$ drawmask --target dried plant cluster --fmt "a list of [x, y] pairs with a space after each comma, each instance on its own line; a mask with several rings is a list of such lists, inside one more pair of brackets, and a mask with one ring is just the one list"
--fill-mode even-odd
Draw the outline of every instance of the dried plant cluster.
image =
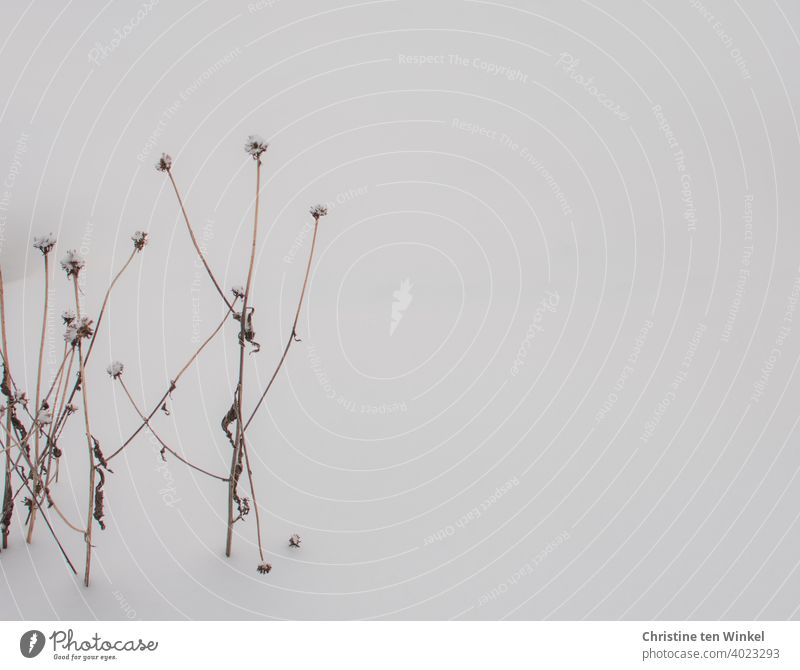
[[[106, 477], [114, 472], [109, 465], [147, 428], [161, 446], [160, 455], [165, 461], [168, 454], [201, 474], [223, 483], [227, 510], [225, 553], [231, 556], [234, 526], [254, 512], [259, 556], [256, 572], [267, 575], [273, 567], [265, 560], [258, 503], [250, 457], [252, 446], [247, 431], [277, 378], [293, 342], [298, 341], [297, 328], [311, 270], [320, 219], [328, 213], [324, 204], [309, 209], [315, 224], [303, 282], [289, 335], [273, 372], [252, 408], [245, 408], [244, 391], [248, 357], [245, 352], [258, 353], [261, 347], [255, 338], [252, 292], [258, 235], [262, 164], [269, 145], [258, 136], [249, 136], [244, 149], [255, 162], [255, 205], [245, 284], [232, 287], [230, 297], [223, 290], [200, 247], [175, 178], [172, 158], [164, 153], [155, 167], [170, 180], [193, 247], [225, 309], [221, 321], [167, 384], [167, 389], [147, 412], [134, 399], [125, 383], [123, 363], [113, 360], [105, 369], [113, 383], [118, 383], [138, 418], [137, 426], [120, 446], [107, 456], [92, 428], [87, 366], [114, 287], [148, 241], [148, 232], [134, 232], [130, 254], [107, 288], [99, 311], [94, 319], [82, 311], [79, 279], [86, 262], [74, 250], [67, 251], [59, 263], [72, 287], [74, 304], [62, 314], [64, 344], [62, 359], [50, 384], [42, 385], [45, 342], [47, 338], [51, 266], [50, 255], [57, 243], [53, 234], [35, 238], [33, 246], [42, 254], [44, 269], [43, 314], [33, 401], [13, 377], [6, 334], [6, 315], [2, 274], [0, 267], [0, 352], [2, 356], [2, 395], [0, 441], [5, 466], [1, 525], [2, 549], [7, 549], [14, 512], [20, 501], [25, 511], [24, 525], [27, 543], [31, 542], [39, 518], [74, 574], [78, 573], [57, 533], [64, 528], [82, 535], [85, 545], [84, 582], [88, 587], [90, 579], [94, 527], [106, 529], [105, 512]], [[221, 431], [231, 450], [229, 471], [221, 475], [210, 472], [170, 447], [160, 436], [154, 421], [157, 414], [168, 415], [167, 401], [178, 388], [178, 382], [197, 360], [203, 350], [230, 322], [234, 322], [238, 345], [238, 367], [231, 404], [221, 419]], [[74, 416], [80, 416], [86, 445], [88, 481], [85, 521], [67, 518], [58, 503], [57, 488], [60, 464], [66, 453], [60, 446], [66, 423]], [[302, 538], [293, 533], [288, 546], [298, 550]]]

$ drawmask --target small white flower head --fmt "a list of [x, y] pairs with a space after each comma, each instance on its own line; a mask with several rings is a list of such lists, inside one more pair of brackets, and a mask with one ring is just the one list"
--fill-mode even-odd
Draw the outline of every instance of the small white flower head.
[[34, 248], [39, 249], [43, 255], [47, 255], [52, 250], [56, 243], [56, 237], [51, 233], [47, 235], [39, 237], [34, 237]]
[[161, 157], [155, 165], [156, 169], [162, 172], [166, 172], [170, 170], [172, 166], [172, 157], [168, 154], [162, 153]]
[[47, 425], [51, 423], [53, 419], [53, 415], [50, 410], [42, 409], [38, 414], [36, 420], [39, 425]]
[[113, 379], [118, 379], [121, 375], [125, 366], [121, 362], [117, 361], [113, 361], [107, 368], [107, 372], [111, 377]]
[[231, 290], [235, 298], [244, 298], [245, 292], [245, 291], [244, 287], [240, 285], [235, 285], [237, 286], [233, 286]]
[[77, 327], [74, 321], [66, 324], [64, 339], [69, 345], [73, 346], [77, 343], [78, 339], [77, 334]]
[[28, 399], [26, 393], [23, 391], [12, 391], [12, 402], [20, 404], [27, 406]]
[[79, 256], [75, 250], [68, 250], [65, 256], [61, 261], [61, 265], [68, 277], [77, 277], [79, 273], [85, 266], [85, 261]]
[[261, 155], [267, 150], [268, 144], [260, 135], [250, 135], [245, 145], [245, 151], [255, 160], [260, 160]]
[[312, 216], [318, 221], [320, 217], [327, 215], [328, 209], [326, 205], [320, 204], [311, 207], [309, 211]]
[[148, 237], [148, 233], [141, 231], [136, 231], [131, 238], [137, 251], [141, 251], [147, 243]]
[[76, 316], [75, 312], [70, 309], [66, 309], [62, 314], [62, 319], [66, 326], [72, 323], [76, 320]]
[[80, 339], [86, 339], [92, 336], [93, 332], [92, 320], [83, 315], [80, 319], [76, 319], [66, 325], [64, 338], [67, 343], [73, 346], [77, 345]]

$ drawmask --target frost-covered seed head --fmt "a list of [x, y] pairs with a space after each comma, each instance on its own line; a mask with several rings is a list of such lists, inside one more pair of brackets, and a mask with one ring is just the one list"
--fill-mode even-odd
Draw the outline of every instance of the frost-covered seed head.
[[41, 251], [43, 255], [47, 255], [52, 250], [56, 243], [56, 237], [51, 233], [47, 235], [39, 237], [34, 237], [34, 242], [33, 246]]
[[66, 325], [64, 338], [67, 343], [73, 346], [77, 345], [80, 339], [86, 339], [92, 336], [93, 332], [92, 320], [83, 315], [80, 319], [75, 319]]
[[141, 231], [136, 231], [131, 238], [137, 251], [141, 251], [146, 244], [148, 240], [148, 233]]
[[170, 170], [172, 166], [172, 157], [168, 154], [162, 153], [161, 157], [155, 166], [157, 170], [162, 172], [166, 172]]
[[259, 160], [261, 156], [268, 148], [268, 144], [260, 135], [250, 135], [248, 138], [244, 148], [247, 153], [255, 160]]
[[327, 215], [328, 211], [328, 207], [322, 204], [318, 204], [311, 207], [309, 211], [312, 216], [317, 220], [321, 217]]
[[113, 379], [118, 379], [121, 375], [125, 366], [121, 362], [117, 361], [113, 361], [107, 368], [107, 372], [111, 377]]
[[75, 250], [68, 250], [65, 256], [61, 261], [61, 265], [68, 277], [77, 277], [82, 269], [85, 267], [85, 261], [79, 256]]

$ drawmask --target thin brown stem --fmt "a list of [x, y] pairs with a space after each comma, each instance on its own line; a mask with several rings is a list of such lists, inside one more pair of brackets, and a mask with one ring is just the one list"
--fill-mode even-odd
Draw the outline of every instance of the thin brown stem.
[[163, 448], [174, 456], [179, 460], [188, 466], [206, 475], [224, 482], [228, 482], [228, 479], [207, 471], [197, 466], [181, 456], [174, 450], [167, 445], [151, 426], [148, 419], [144, 415], [133, 398], [121, 375], [118, 379], [129, 401], [134, 409], [150, 430], [152, 434]]
[[[96, 469], [94, 461], [94, 453], [91, 434], [88, 389], [88, 385], [85, 376], [85, 364], [80, 336], [78, 336], [79, 381], [82, 394], [84, 422], [87, 441], [89, 461], [88, 512], [85, 536], [86, 550], [84, 581], [85, 586], [89, 587], [92, 550], [92, 539]], [[73, 277], [77, 320], [81, 319], [78, 277], [76, 273]]]
[[[41, 513], [41, 516], [44, 521], [63, 556], [73, 573], [77, 575], [77, 571], [72, 563], [56, 533], [39, 502], [35, 500], [34, 494], [26, 482], [25, 487], [26, 485], [35, 503]], [[60, 514], [58, 508], [53, 505], [51, 500], [51, 505]], [[78, 532], [82, 533], [85, 531], [75, 528]], [[21, 477], [25, 473], [19, 473]]]
[[247, 311], [256, 255], [260, 199], [261, 161], [260, 154], [256, 159], [257, 166], [256, 173], [256, 185], [253, 227], [251, 249], [246, 283], [240, 320], [238, 380], [235, 397], [235, 403], [237, 419], [236, 426], [236, 437], [231, 462], [228, 497], [228, 521], [226, 537], [226, 556], [231, 556], [234, 519], [233, 510], [240, 470], [243, 450], [243, 412], [244, 362], [246, 342], [247, 318]]
[[[40, 416], [34, 417], [30, 415], [32, 428], [25, 436], [22, 440], [17, 440], [19, 448], [27, 446], [32, 437], [36, 434], [37, 430], [43, 430], [45, 425], [40, 422]], [[42, 402], [47, 402], [54, 389], [58, 376], [60, 375], [67, 358], [63, 359], [56, 376], [47, 393], [42, 400]], [[48, 446], [52, 442], [49, 435], [45, 435]], [[3, 355], [3, 362], [5, 365], [5, 358]], [[37, 461], [37, 466], [41, 463]], [[42, 452], [42, 457], [45, 455]]]
[[[171, 382], [169, 387], [156, 404], [151, 412], [147, 415], [146, 420], [149, 421], [162, 406], [171, 392], [175, 389], [179, 380], [197, 358], [204, 349], [214, 338], [220, 331], [227, 320], [229, 315], [226, 313], [222, 320], [212, 333], [211, 333], [180, 370]], [[135, 438], [147, 424], [146, 421], [142, 421], [136, 429], [116, 451], [106, 458], [107, 463], [115, 457], [131, 444]], [[232, 303], [235, 304], [236, 298]]]
[[319, 222], [319, 217], [315, 217], [315, 222], [310, 251], [303, 284], [291, 331], [288, 339], [276, 368], [250, 416], [244, 426], [244, 431], [246, 431], [265, 399], [277, 376], [280, 371], [292, 344], [296, 339], [296, 331], [303, 302], [306, 291], [314, 254]]
[[[139, 249], [134, 248], [134, 250], [114, 277], [106, 290], [102, 304], [95, 327], [88, 346], [84, 355], [84, 366], [87, 364], [93, 348], [111, 293], [117, 282], [128, 267]], [[79, 376], [72, 388], [68, 399], [67, 404], [71, 403], [78, 389], [80, 382]], [[58, 430], [67, 417], [63, 412], [55, 419]]]
[[[59, 416], [64, 409], [66, 402], [69, 376], [71, 372], [75, 353], [74, 347], [69, 349], [69, 362], [66, 373], [59, 380], [59, 387], [55, 390], [56, 411], [54, 417]], [[46, 468], [46, 483], [48, 487], [53, 478], [52, 473], [52, 463], [54, 448], [57, 441], [56, 423], [55, 419], [51, 425], [51, 430], [48, 439], [49, 446], [48, 453], [48, 458]], [[60, 459], [56, 458], [56, 472], [55, 481], [58, 481], [58, 471]], [[63, 380], [63, 389], [60, 403], [58, 398], [58, 394], [61, 389], [61, 383]], [[67, 355], [67, 344], [65, 341], [65, 358]]]
[[166, 170], [177, 199], [193, 245], [207, 273], [220, 296], [228, 308], [229, 312], [233, 312], [233, 304], [228, 300], [213, 273], [197, 240], [182, 198], [170, 168]]
[[242, 435], [243, 448], [245, 463], [247, 470], [253, 505], [255, 515], [257, 535], [258, 548], [261, 561], [264, 562], [264, 557], [260, 516], [257, 499], [252, 470], [251, 468], [247, 446], [245, 438]]
[[[85, 529], [79, 527], [71, 522], [64, 514], [54, 500], [47, 489], [38, 472], [34, 467], [33, 463], [22, 445], [16, 438], [12, 438], [15, 442], [13, 447], [19, 449], [19, 456], [13, 466], [12, 470], [17, 472], [22, 481], [20, 489], [27, 488], [30, 492], [30, 480], [32, 479], [35, 487], [45, 491], [44, 499], [46, 498], [49, 506], [56, 510], [58, 514], [69, 528], [83, 535], [86, 533]], [[27, 475], [20, 470], [19, 460], [24, 459], [30, 469], [30, 474]], [[7, 443], [2, 449], [8, 453], [13, 446]], [[34, 501], [38, 505], [38, 501]]]
[[[37, 371], [37, 377], [35, 393], [35, 415], [38, 420], [42, 411], [41, 400], [41, 385], [45, 343], [47, 328], [47, 324], [49, 300], [49, 253], [43, 254], [45, 275], [43, 308], [41, 332]], [[29, 545], [32, 541], [35, 524], [37, 507], [33, 505], [31, 507], [26, 540]], [[35, 456], [34, 460], [37, 464], [41, 459], [40, 449], [41, 426], [34, 426], [34, 452]]]

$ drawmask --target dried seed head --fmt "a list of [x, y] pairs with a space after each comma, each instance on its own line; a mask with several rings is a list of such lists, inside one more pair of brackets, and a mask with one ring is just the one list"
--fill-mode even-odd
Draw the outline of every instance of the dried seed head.
[[53, 417], [52, 412], [46, 409], [41, 409], [37, 416], [36, 421], [41, 425], [47, 425], [52, 423]]
[[68, 277], [77, 277], [79, 273], [85, 266], [85, 261], [79, 256], [75, 250], [68, 250], [65, 256], [61, 261], [61, 265]]
[[118, 379], [121, 375], [125, 366], [121, 362], [117, 361], [113, 361], [107, 368], [107, 372], [111, 377], [113, 379]]
[[76, 318], [75, 312], [69, 309], [62, 312], [62, 319], [64, 323], [68, 325], [74, 322]]
[[301, 538], [298, 534], [294, 534], [290, 536], [289, 541], [289, 546], [295, 548], [299, 548], [301, 543]]
[[65, 411], [69, 414], [75, 413], [77, 411], [77, 407], [74, 404], [70, 403], [65, 407]]
[[172, 157], [168, 154], [162, 153], [161, 157], [155, 166], [157, 170], [162, 172], [166, 172], [170, 170], [172, 166]]
[[267, 150], [268, 144], [260, 135], [250, 135], [248, 138], [244, 148], [247, 153], [255, 160], [260, 160], [261, 155]]
[[322, 204], [318, 204], [311, 207], [309, 211], [312, 216], [317, 220], [321, 217], [327, 215], [328, 211], [327, 206]]
[[240, 285], [235, 285], [237, 286], [233, 286], [231, 290], [233, 294], [236, 298], [244, 298], [245, 292], [245, 291], [244, 287]]
[[11, 398], [13, 403], [21, 404], [27, 406], [28, 399], [26, 393], [23, 391], [14, 391]]
[[257, 566], [257, 569], [258, 573], [263, 574], [267, 574], [271, 571], [272, 567], [270, 563], [263, 562]]
[[80, 339], [85, 339], [91, 337], [93, 332], [92, 320], [83, 315], [80, 319], [75, 319], [66, 325], [64, 338], [67, 343], [73, 346], [77, 345]]
[[143, 231], [136, 231], [131, 239], [133, 240], [134, 246], [137, 251], [141, 251], [147, 243], [148, 234]]
[[56, 243], [56, 237], [51, 233], [47, 235], [39, 237], [34, 237], [34, 248], [39, 249], [45, 256], [52, 250]]
[[92, 327], [93, 320], [83, 315], [77, 322], [77, 333], [80, 338], [88, 338], [92, 336], [93, 332], [93, 325]]

